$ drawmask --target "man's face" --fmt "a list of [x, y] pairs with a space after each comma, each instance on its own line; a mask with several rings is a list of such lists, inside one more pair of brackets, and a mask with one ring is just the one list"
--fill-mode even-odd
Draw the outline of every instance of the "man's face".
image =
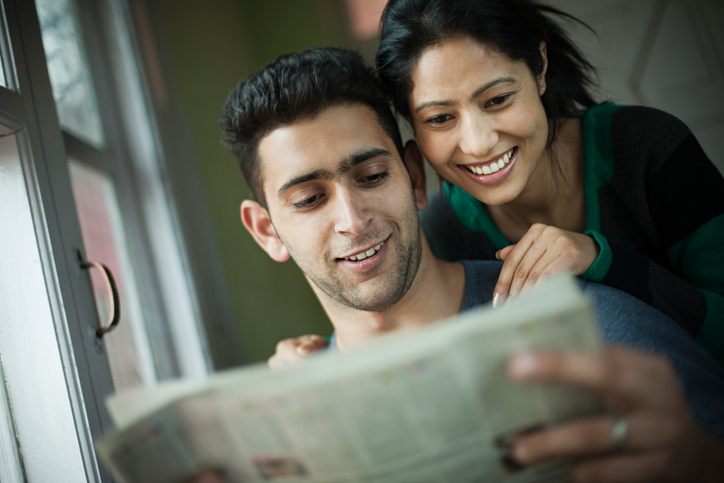
[[377, 117], [371, 109], [361, 104], [348, 104], [329, 108], [314, 118], [274, 130], [260, 141], [259, 153], [269, 216], [278, 237], [307, 277], [327, 296], [340, 303], [359, 310], [372, 311], [382, 310], [396, 303], [406, 293], [415, 277], [420, 262], [421, 244], [416, 202], [410, 178], [393, 142], [380, 125]]

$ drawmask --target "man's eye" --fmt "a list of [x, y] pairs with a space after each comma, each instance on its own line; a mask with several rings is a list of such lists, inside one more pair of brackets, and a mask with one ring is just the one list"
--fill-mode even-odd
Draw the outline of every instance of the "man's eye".
[[443, 124], [453, 118], [452, 117], [452, 116], [448, 114], [445, 114], [441, 115], [435, 116], [427, 120], [426, 123], [430, 124], [435, 125]]
[[322, 198], [322, 194], [318, 194], [301, 201], [302, 202], [293, 203], [293, 207], [296, 209], [300, 209], [307, 208], [313, 206]]
[[379, 184], [383, 182], [390, 174], [386, 171], [377, 173], [363, 177], [360, 181], [367, 186], [374, 186]]
[[489, 100], [486, 105], [488, 107], [496, 106], [501, 104], [510, 98], [511, 97], [510, 93], [505, 95], [497, 96]]

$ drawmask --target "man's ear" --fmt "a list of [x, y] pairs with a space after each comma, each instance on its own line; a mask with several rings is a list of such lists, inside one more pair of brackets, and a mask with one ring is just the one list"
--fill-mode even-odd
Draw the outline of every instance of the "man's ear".
[[259, 203], [251, 200], [244, 200], [241, 205], [241, 217], [242, 223], [262, 249], [266, 251], [272, 259], [278, 262], [282, 262], [286, 261], [290, 258], [290, 254], [278, 236], [271, 221], [268, 211], [262, 207]]
[[418, 212], [427, 206], [426, 175], [424, 165], [424, 160], [421, 152], [415, 141], [409, 140], [405, 146], [404, 151], [404, 160], [411, 179], [415, 196]]
[[542, 59], [543, 65], [541, 72], [537, 78], [537, 82], [538, 86], [539, 96], [541, 96], [545, 93], [546, 89], [546, 85], [545, 74], [546, 76], [548, 62], [547, 57], [547, 46], [545, 42], [541, 41], [539, 45], [539, 48]]

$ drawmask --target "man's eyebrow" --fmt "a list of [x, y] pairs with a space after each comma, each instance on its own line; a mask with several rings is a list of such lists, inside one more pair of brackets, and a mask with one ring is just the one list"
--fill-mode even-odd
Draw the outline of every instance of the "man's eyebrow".
[[356, 166], [370, 159], [381, 156], [391, 156], [391, 154], [388, 150], [381, 148], [372, 148], [352, 154], [343, 160], [338, 166], [337, 170], [338, 174], [344, 174]]
[[[473, 99], [477, 98], [487, 90], [499, 84], [506, 83], [512, 84], [517, 81], [511, 77], [499, 77], [492, 80], [478, 88], [471, 97]], [[450, 106], [454, 104], [452, 101], [436, 101], [432, 100], [421, 104], [415, 108], [415, 113], [417, 113], [424, 109], [434, 106]]]
[[283, 185], [278, 191], [277, 195], [279, 196], [283, 195], [284, 192], [297, 185], [310, 181], [325, 179], [331, 179], [334, 177], [333, 173], [328, 170], [324, 169], [320, 169], [313, 172], [296, 177], [290, 180]]
[[[359, 164], [376, 157], [381, 156], [392, 156], [388, 150], [380, 148], [372, 148], [351, 154], [340, 162], [337, 168], [337, 174], [340, 175], [346, 173]], [[282, 196], [284, 192], [295, 186], [309, 181], [322, 180], [327, 180], [331, 179], [336, 175], [328, 170], [324, 169], [320, 169], [309, 173], [296, 177], [283, 184], [277, 192], [277, 196]]]

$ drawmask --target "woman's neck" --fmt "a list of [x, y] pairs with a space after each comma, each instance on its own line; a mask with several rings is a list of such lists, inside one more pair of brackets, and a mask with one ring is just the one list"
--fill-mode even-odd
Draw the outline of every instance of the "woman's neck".
[[561, 121], [559, 133], [555, 143], [546, 150], [532, 177], [529, 186], [514, 200], [506, 204], [487, 207], [489, 214], [504, 236], [513, 243], [517, 242], [534, 223], [540, 223], [575, 232], [583, 232], [585, 228], [585, 203], [583, 183], [583, 144], [580, 118], [566, 118]]

